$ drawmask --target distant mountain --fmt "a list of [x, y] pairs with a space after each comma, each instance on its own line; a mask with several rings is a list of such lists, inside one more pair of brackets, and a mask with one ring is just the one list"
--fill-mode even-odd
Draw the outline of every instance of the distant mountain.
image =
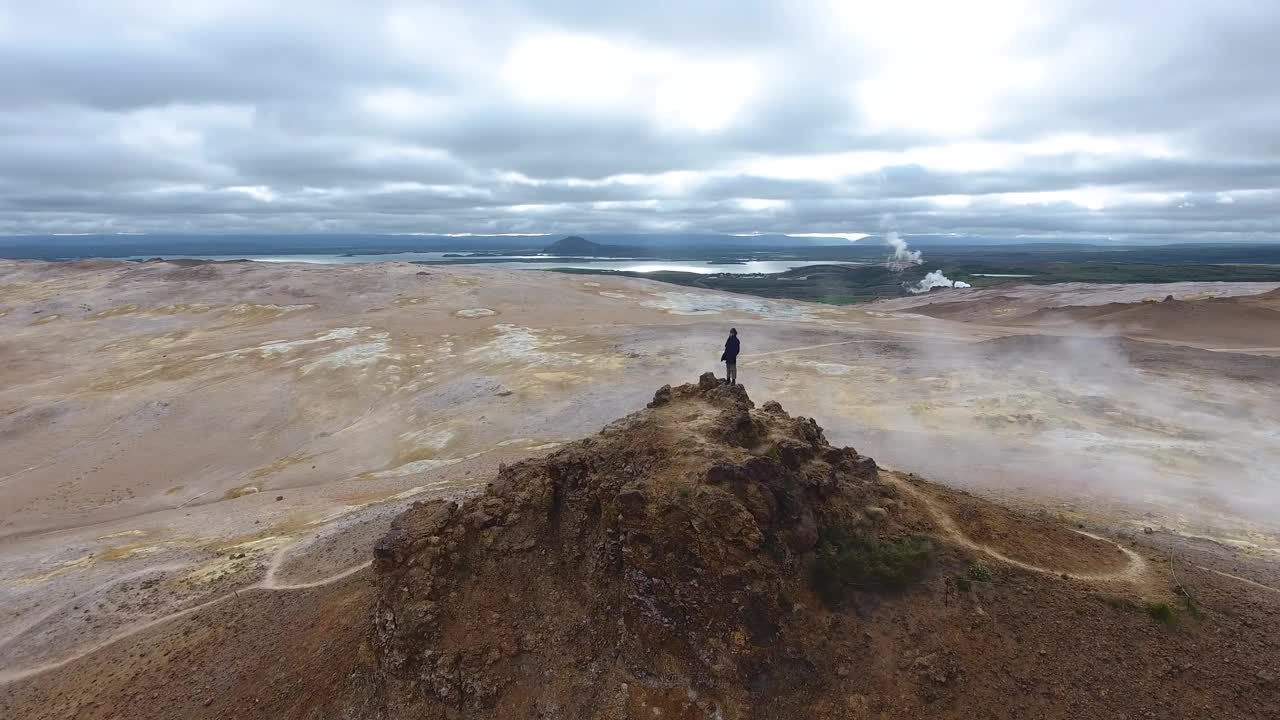
[[542, 251], [547, 254], [566, 256], [608, 256], [625, 250], [617, 246], [608, 246], [593, 242], [579, 236], [568, 236], [554, 243]]

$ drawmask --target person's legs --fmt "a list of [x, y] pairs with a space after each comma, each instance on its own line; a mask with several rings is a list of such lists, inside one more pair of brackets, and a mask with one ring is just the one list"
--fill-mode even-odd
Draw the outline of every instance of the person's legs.
[[736, 367], [736, 363], [727, 363], [727, 377], [730, 384], [736, 384], [737, 378]]

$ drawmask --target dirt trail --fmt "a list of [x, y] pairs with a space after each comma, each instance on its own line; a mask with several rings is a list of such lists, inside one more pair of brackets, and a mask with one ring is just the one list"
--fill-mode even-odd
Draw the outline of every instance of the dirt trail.
[[[281, 583], [274, 576], [294, 547], [285, 546], [274, 553], [262, 580], [219, 596], [213, 599], [130, 627], [105, 639], [82, 647], [62, 659], [26, 668], [0, 671], [0, 685], [17, 682], [61, 667], [116, 643], [155, 627], [219, 604], [227, 600], [255, 590], [275, 592], [311, 589], [337, 583], [369, 567], [369, 560], [321, 579], [302, 583]], [[87, 595], [140, 575], [187, 567], [185, 564], [147, 569], [114, 578], [91, 589], [44, 613], [0, 642], [1, 649], [29, 631]]]
[[136, 571], [116, 576], [83, 591], [28, 621], [0, 639], [0, 648], [5, 647], [22, 635], [61, 612], [69, 605], [74, 605], [94, 594], [118, 584], [144, 575], [165, 573], [179, 570], [189, 567], [184, 562], [145, 568]]
[[[29, 666], [0, 674], [0, 717], [184, 720], [195, 718], [397, 718], [658, 717], [674, 720], [794, 718], [819, 720], [1002, 717], [1220, 717], [1269, 720], [1274, 716], [1275, 600], [1225, 572], [1187, 570], [1201, 612], [1173, 605], [1171, 580], [1141, 536], [1130, 550], [1043, 513], [1027, 513], [884, 468], [850, 448], [832, 447], [814, 420], [791, 416], [775, 401], [756, 408], [741, 387], [727, 387], [706, 373], [696, 386], [662, 387], [648, 407], [545, 456], [501, 466], [480, 492], [412, 505], [372, 547], [374, 562], [339, 567], [369, 556], [321, 535], [259, 550], [242, 589], [127, 629], [101, 642], [26, 661]], [[900, 548], [874, 565], [906, 584], [883, 587], [862, 560], [878, 548]], [[991, 582], [960, 583], [990, 557]], [[841, 546], [841, 527], [875, 542]], [[927, 558], [919, 567], [907, 552], [922, 546]]]
[[1201, 565], [1195, 565], [1199, 569], [1214, 573], [1220, 576], [1230, 579], [1264, 590], [1275, 593], [1280, 594], [1280, 589], [1269, 586], [1249, 579]]
[[[1232, 612], [1182, 610], [1162, 566], [1107, 538], [1074, 529], [1050, 514], [1020, 513], [975, 496], [884, 470], [852, 449], [831, 447], [814, 421], [788, 415], [777, 402], [755, 408], [740, 386], [726, 386], [707, 373], [696, 386], [662, 387], [648, 407], [543, 458], [507, 466], [478, 494], [461, 503], [422, 503], [398, 518], [375, 550], [372, 652], [387, 718], [664, 717], [678, 720], [779, 718], [922, 717], [1211, 717], [1210, 710], [1241, 718], [1270, 718], [1275, 650], [1265, 633], [1240, 634], [1273, 611], [1205, 587], [1206, 607], [1230, 607]], [[980, 583], [961, 582], [990, 557], [989, 576]], [[915, 547], [931, 557], [920, 575], [910, 570]], [[876, 580], [880, 570], [899, 580], [889, 594]], [[1223, 647], [1223, 636], [1241, 637], [1238, 646]]]
[[1029, 571], [1056, 576], [1065, 576], [1077, 580], [1104, 583], [1117, 581], [1138, 584], [1147, 579], [1148, 565], [1141, 555], [1107, 538], [1077, 529], [1072, 531], [1098, 541], [1114, 544], [1126, 557], [1129, 563], [1121, 570], [1112, 572], [1090, 573], [1067, 572], [1060, 569], [1048, 568], [1014, 559], [987, 544], [977, 542], [969, 538], [957, 525], [953, 519], [937, 502], [897, 473], [885, 472], [885, 476], [924, 505], [950, 541], [989, 556], [1001, 562]]

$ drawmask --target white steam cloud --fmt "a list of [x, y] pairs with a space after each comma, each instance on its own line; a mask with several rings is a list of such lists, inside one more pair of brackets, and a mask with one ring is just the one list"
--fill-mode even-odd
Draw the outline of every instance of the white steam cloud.
[[946, 277], [941, 270], [936, 270], [926, 274], [924, 278], [916, 284], [907, 286], [907, 289], [914, 294], [919, 294], [927, 292], [935, 288], [941, 287], [950, 288], [970, 288], [971, 284], [961, 281], [954, 281]]
[[[888, 231], [885, 236], [885, 241], [894, 251], [892, 256], [886, 264], [890, 269], [899, 272], [913, 266], [923, 264], [922, 252], [917, 250], [910, 250], [906, 241], [895, 231]], [[905, 289], [914, 294], [921, 294], [940, 287], [949, 288], [970, 288], [971, 284], [961, 281], [955, 281], [946, 277], [940, 269], [928, 273], [921, 281], [913, 285], [904, 284]], [[882, 219], [882, 225], [891, 222], [891, 219]]]
[[923, 264], [922, 252], [910, 250], [905, 240], [901, 238], [896, 231], [889, 231], [885, 237], [885, 241], [895, 250], [888, 264], [891, 269], [899, 271], [911, 266]]

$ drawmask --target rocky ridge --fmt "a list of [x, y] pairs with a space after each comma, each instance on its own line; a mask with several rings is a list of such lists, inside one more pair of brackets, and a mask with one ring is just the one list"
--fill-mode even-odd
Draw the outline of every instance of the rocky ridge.
[[[674, 718], [687, 719], [933, 717], [1212, 717], [1222, 707], [1233, 717], [1266, 717], [1276, 697], [1267, 665], [1280, 656], [1272, 636], [1249, 637], [1226, 649], [1219, 638], [1261, 621], [1274, 607], [1236, 602], [1235, 614], [1219, 615], [1181, 601], [1162, 564], [1045, 516], [1028, 516], [882, 468], [850, 448], [832, 447], [813, 419], [791, 416], [773, 401], [757, 408], [741, 387], [723, 385], [708, 373], [695, 385], [661, 388], [647, 407], [545, 457], [503, 467], [482, 493], [465, 502], [423, 502], [401, 515], [375, 550], [370, 680], [386, 718]], [[1229, 669], [1225, 652], [1246, 672]]]

